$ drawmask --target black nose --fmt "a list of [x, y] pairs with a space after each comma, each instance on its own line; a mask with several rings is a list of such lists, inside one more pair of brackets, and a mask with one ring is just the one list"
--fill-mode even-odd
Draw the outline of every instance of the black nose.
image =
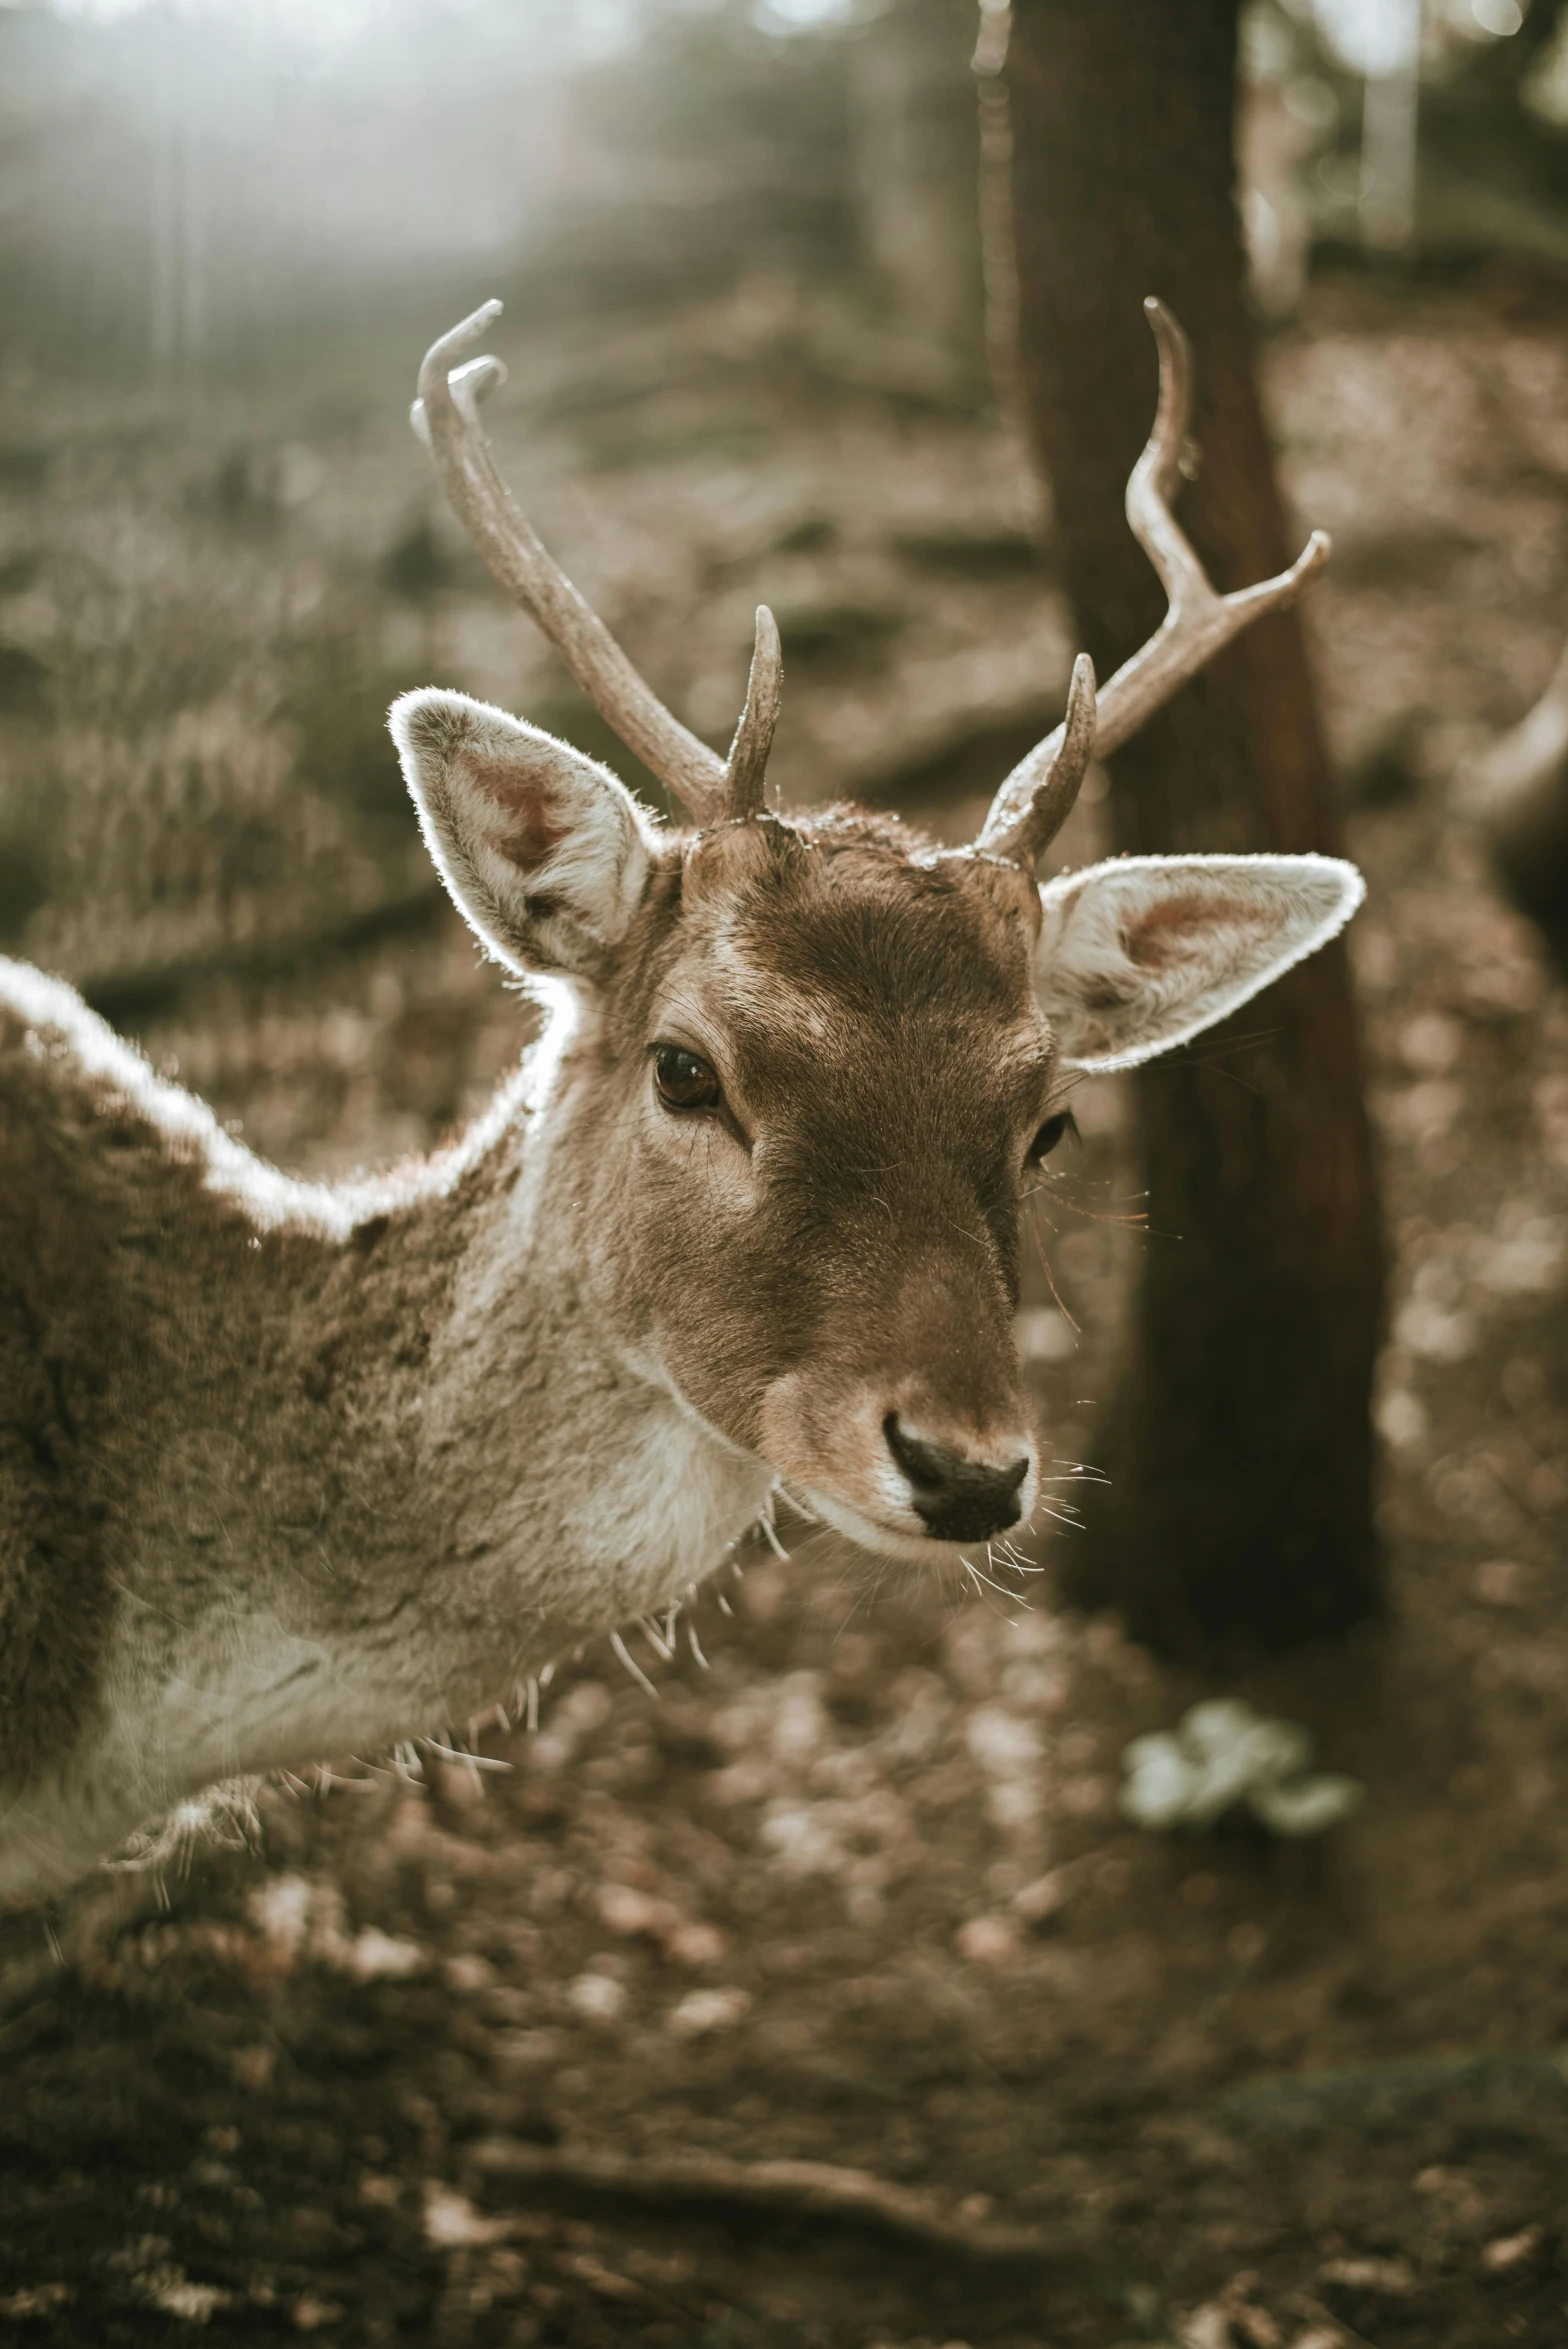
[[910, 1433], [893, 1413], [883, 1423], [888, 1448], [911, 1486], [914, 1507], [935, 1539], [955, 1541], [983, 1540], [1010, 1527], [1019, 1520], [1018, 1494], [1028, 1471], [1028, 1455], [1003, 1468], [968, 1459], [958, 1452]]

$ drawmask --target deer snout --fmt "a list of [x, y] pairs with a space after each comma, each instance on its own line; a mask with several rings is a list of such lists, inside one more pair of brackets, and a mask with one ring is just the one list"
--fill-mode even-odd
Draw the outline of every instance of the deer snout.
[[1028, 1518], [1037, 1495], [1036, 1451], [1019, 1398], [998, 1393], [988, 1409], [968, 1397], [947, 1406], [927, 1378], [912, 1376], [900, 1381], [833, 1374], [816, 1364], [787, 1374], [771, 1386], [762, 1405], [760, 1448], [770, 1462], [825, 1520], [872, 1551], [918, 1559], [931, 1558], [934, 1543], [983, 1542]]
[[934, 1539], [958, 1542], [985, 1540], [1018, 1523], [1022, 1512], [1020, 1496], [1030, 1468], [1030, 1451], [999, 1460], [974, 1447], [915, 1428], [893, 1411], [882, 1422], [886, 1446], [909, 1488], [910, 1504]]

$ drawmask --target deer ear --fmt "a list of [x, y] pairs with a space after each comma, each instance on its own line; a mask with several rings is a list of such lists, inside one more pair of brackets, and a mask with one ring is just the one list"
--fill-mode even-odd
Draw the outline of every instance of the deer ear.
[[593, 972], [623, 935], [641, 895], [650, 866], [653, 828], [630, 794], [608, 770], [539, 729], [462, 694], [426, 688], [404, 695], [391, 707], [389, 722], [429, 851], [455, 903], [493, 955], [516, 970]]
[[1129, 1067], [1176, 1046], [1222, 1019], [1338, 932], [1361, 902], [1365, 887], [1357, 868], [1337, 858], [1305, 855], [1127, 857], [1061, 876], [1042, 886], [1043, 927], [1035, 965], [1040, 1005], [1057, 1029], [1064, 1063], [1095, 1072]]

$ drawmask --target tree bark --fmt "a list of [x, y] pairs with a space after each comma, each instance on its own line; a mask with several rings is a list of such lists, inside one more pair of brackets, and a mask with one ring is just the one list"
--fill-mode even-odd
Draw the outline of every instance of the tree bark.
[[[1136, 1077], [1138, 1127], [1147, 1170], [1149, 1236], [1127, 1344], [1092, 1454], [1113, 1480], [1070, 1553], [1067, 1595], [1079, 1604], [1123, 1610], [1134, 1634], [1176, 1654], [1289, 1645], [1344, 1629], [1379, 1612], [1382, 1580], [1372, 1518], [1371, 1380], [1383, 1309], [1380, 1236], [1347, 964], [1337, 944], [1299, 968], [1222, 1028]], [[1103, 678], [1160, 624], [1164, 597], [1123, 521], [1123, 486], [1155, 413], [1156, 364], [1142, 297], [1162, 296], [1192, 337], [1197, 377], [1193, 430], [1204, 459], [1182, 517], [1217, 587], [1227, 590], [1279, 572], [1292, 556], [1256, 387], [1234, 184], [1237, 0], [1016, 0], [1006, 62], [1022, 397], [1026, 425], [1053, 492], [1056, 543], [1083, 643]], [[1298, 614], [1261, 620], [1112, 761], [1111, 817], [1119, 851], [1335, 851], [1339, 833]]]

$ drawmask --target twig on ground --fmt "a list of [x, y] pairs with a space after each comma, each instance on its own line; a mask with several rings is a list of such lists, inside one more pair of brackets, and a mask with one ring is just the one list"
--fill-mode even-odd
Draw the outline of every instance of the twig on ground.
[[642, 2158], [577, 2148], [548, 2148], [495, 2137], [472, 2146], [468, 2159], [486, 2177], [507, 2178], [580, 2197], [638, 2202], [666, 2209], [678, 2205], [743, 2208], [785, 2221], [816, 2220], [888, 2236], [922, 2252], [973, 2263], [1020, 2266], [1049, 2271], [1054, 2281], [1123, 2298], [1123, 2288], [1106, 2252], [1068, 2244], [1040, 2233], [973, 2220], [866, 2171], [805, 2160], [779, 2160], [745, 2163], [702, 2153], [678, 2153]]

